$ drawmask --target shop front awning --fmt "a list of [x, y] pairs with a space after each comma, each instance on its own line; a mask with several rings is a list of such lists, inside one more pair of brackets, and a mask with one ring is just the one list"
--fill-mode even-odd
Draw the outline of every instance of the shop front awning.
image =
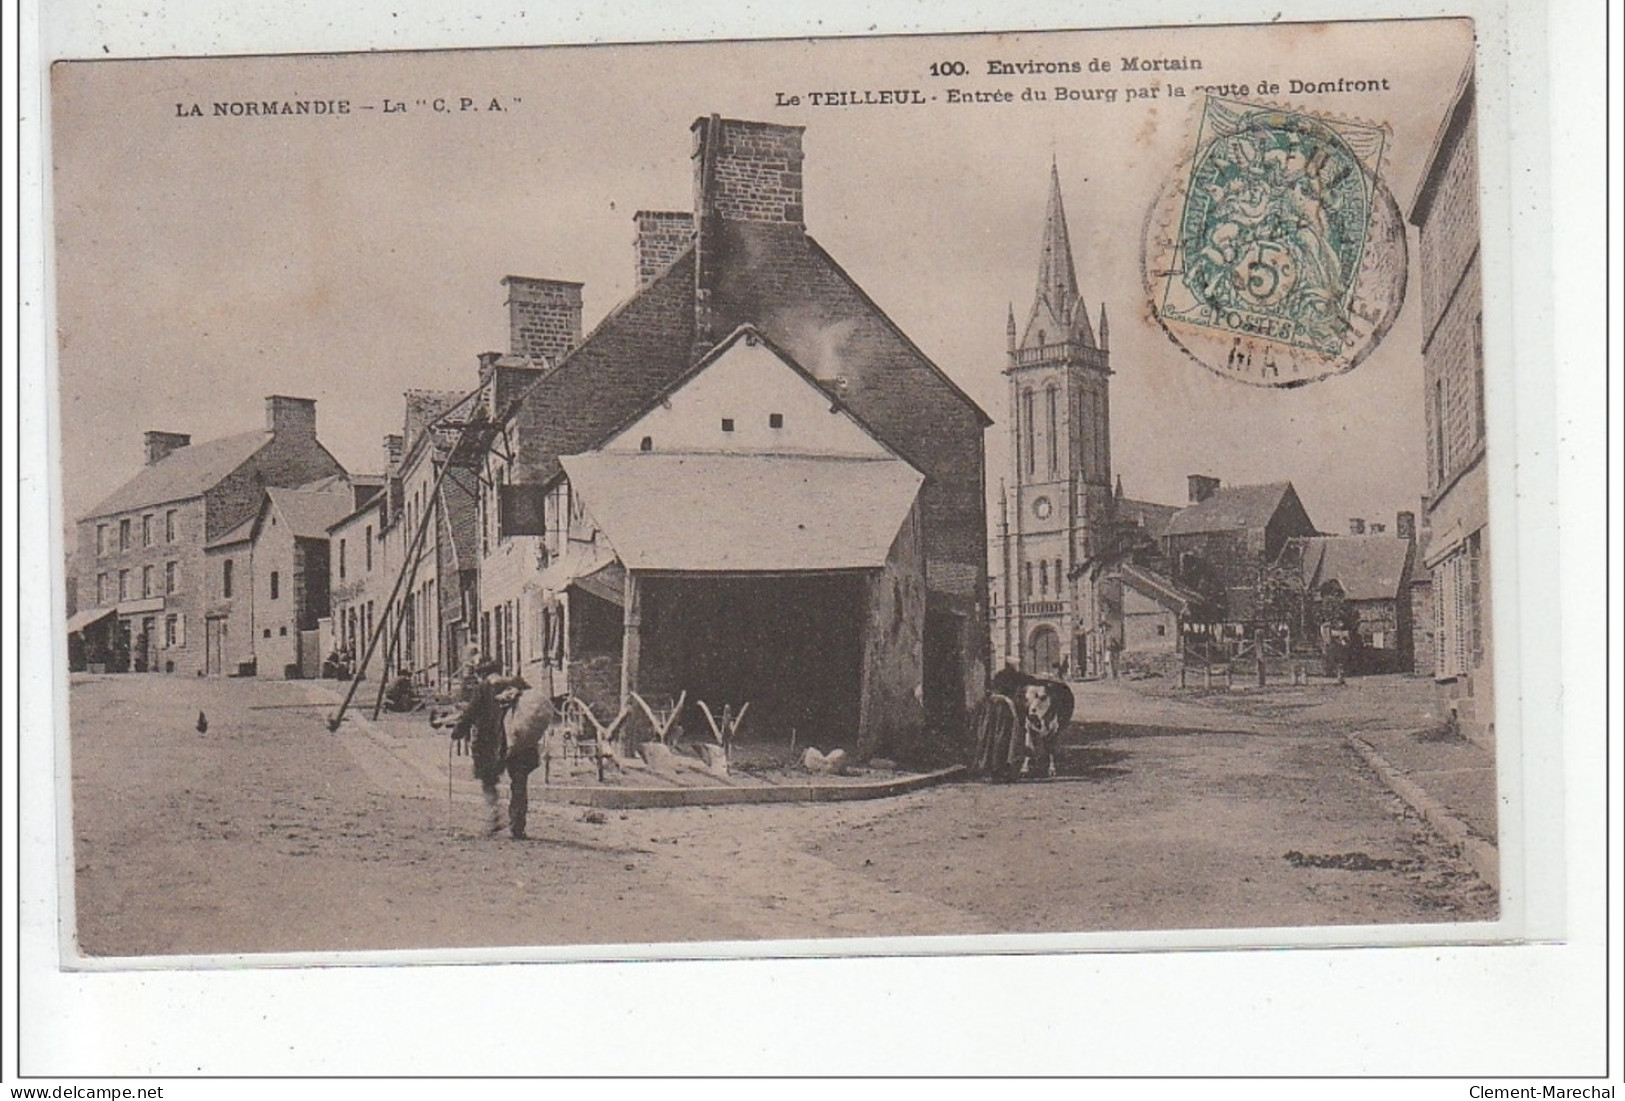
[[883, 566], [924, 481], [922, 474], [899, 459], [791, 455], [618, 453], [599, 452], [562, 457], [560, 461], [573, 487], [626, 568], [635, 571], [726, 573], [770, 573], [873, 569]]
[[600, 542], [586, 544], [571, 542], [563, 553], [554, 558], [526, 588], [551, 594], [559, 594], [572, 587], [585, 591], [617, 605], [624, 603], [624, 573], [610, 548]]
[[89, 627], [115, 615], [117, 609], [113, 607], [103, 607], [81, 611], [70, 617], [67, 621], [67, 634], [73, 634], [81, 633]]

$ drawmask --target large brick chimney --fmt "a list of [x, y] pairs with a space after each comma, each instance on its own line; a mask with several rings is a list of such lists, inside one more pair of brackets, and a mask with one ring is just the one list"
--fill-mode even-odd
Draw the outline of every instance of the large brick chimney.
[[731, 119], [714, 115], [697, 119], [692, 125], [696, 216], [702, 220], [708, 212], [728, 220], [804, 226], [802, 127]]
[[724, 230], [729, 225], [781, 231], [777, 245], [804, 241], [805, 218], [802, 169], [802, 127], [732, 119], [711, 114], [692, 123], [695, 212], [695, 353], [704, 352], [720, 335], [713, 296], [720, 286], [722, 266], [732, 235]]
[[1192, 474], [1187, 476], [1188, 490], [1188, 500], [1190, 504], [1196, 504], [1205, 501], [1220, 488], [1221, 483], [1218, 478], [1207, 476]]
[[266, 430], [280, 437], [314, 439], [316, 435], [316, 403], [314, 399], [274, 395], [265, 398]]
[[640, 288], [647, 286], [675, 262], [692, 244], [695, 231], [694, 215], [690, 212], [652, 211], [639, 211], [634, 216], [636, 231], [634, 246], [638, 284]]
[[582, 283], [509, 275], [501, 281], [507, 287], [510, 330], [510, 351], [512, 355], [547, 360], [555, 365], [579, 345], [582, 335]]
[[383, 437], [383, 445], [385, 454], [386, 476], [398, 473], [400, 467], [404, 457], [404, 436], [399, 434], [390, 434]]
[[146, 464], [151, 465], [160, 461], [176, 450], [190, 445], [190, 434], [159, 431], [146, 431], [144, 437]]
[[498, 416], [535, 382], [549, 373], [549, 368], [530, 365], [532, 361], [518, 361], [488, 351], [479, 355], [479, 383], [484, 391], [485, 410], [494, 417]]

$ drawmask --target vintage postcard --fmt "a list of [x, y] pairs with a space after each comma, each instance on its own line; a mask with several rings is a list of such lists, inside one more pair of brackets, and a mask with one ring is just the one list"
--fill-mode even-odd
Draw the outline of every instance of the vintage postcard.
[[1519, 733], [1491, 595], [1505, 593], [1493, 383], [1508, 367], [1483, 290], [1507, 278], [1484, 259], [1476, 24], [1460, 18], [404, 53], [57, 62], [48, 89], [64, 589], [58, 645], [65, 702], [62, 960], [68, 968], [403, 950], [500, 958], [1483, 940], [1520, 936], [1519, 863], [1502, 859], [1503, 830], [1524, 812], [1505, 763]]

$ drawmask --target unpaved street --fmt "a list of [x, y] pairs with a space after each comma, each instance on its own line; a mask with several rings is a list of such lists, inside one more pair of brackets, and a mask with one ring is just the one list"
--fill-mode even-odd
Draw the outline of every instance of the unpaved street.
[[181, 954], [867, 936], [1433, 922], [1492, 919], [1496, 898], [1346, 748], [1334, 713], [1256, 713], [1212, 701], [1139, 695], [1127, 686], [1084, 686], [1058, 779], [1009, 785], [959, 783], [874, 802], [591, 812], [534, 801], [530, 842], [481, 836], [479, 808], [459, 757], [449, 808], [443, 741], [420, 720], [328, 733], [310, 685], [134, 676], [76, 677], [71, 690], [74, 839], [79, 944], [87, 955]]

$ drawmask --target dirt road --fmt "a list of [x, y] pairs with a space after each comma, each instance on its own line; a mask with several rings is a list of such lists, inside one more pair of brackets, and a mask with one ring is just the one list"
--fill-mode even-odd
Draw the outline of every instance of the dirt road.
[[[1091, 721], [1071, 730], [1058, 779], [1012, 785], [958, 784], [876, 802], [597, 812], [533, 804], [531, 842], [482, 836], [479, 807], [461, 778], [449, 810], [446, 787], [409, 762], [444, 745], [425, 725], [391, 727], [390, 737], [413, 752], [389, 752], [388, 739], [328, 733], [305, 687], [296, 684], [132, 676], [76, 677], [71, 689], [75, 878], [79, 944], [87, 955], [196, 954], [973, 933], [1280, 926], [1478, 920], [1495, 916], [1495, 897], [1381, 786], [1326, 724], [1293, 725], [1187, 702], [1115, 693], [1087, 699]], [[195, 730], [199, 710], [209, 717], [207, 734]]]

